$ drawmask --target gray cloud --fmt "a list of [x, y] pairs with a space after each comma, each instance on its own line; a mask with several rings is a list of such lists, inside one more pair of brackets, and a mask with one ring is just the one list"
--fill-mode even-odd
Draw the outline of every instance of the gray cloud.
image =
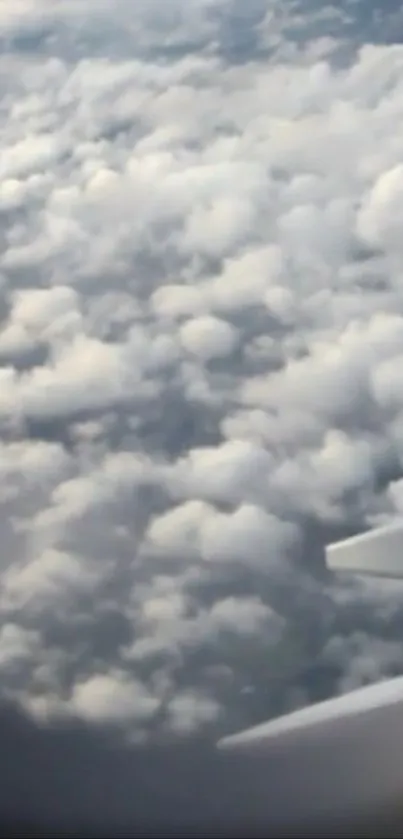
[[83, 718], [92, 724], [121, 725], [133, 741], [221, 733], [292, 706], [403, 669], [396, 641], [401, 630], [402, 602], [400, 591], [386, 610], [384, 589], [324, 579], [322, 549], [325, 541], [401, 515], [402, 430], [401, 367], [403, 336], [400, 217], [403, 211], [400, 136], [403, 66], [397, 19], [365, 4], [311, 4], [226, 0], [100, 0], [93, 3], [7, 0], [0, 9], [2, 134], [0, 168], [0, 459], [1, 593], [0, 669], [2, 695], [42, 719]]

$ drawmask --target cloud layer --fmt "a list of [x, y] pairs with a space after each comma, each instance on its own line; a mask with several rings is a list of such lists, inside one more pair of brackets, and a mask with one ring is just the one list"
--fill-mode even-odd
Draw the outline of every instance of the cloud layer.
[[323, 580], [323, 543], [403, 514], [403, 331], [402, 262], [403, 174], [400, 138], [403, 121], [403, 48], [398, 42], [399, 18], [364, 4], [341, 4], [337, 12], [320, 4], [225, 0], [68, 0], [4, 0], [0, 5], [2, 139], [0, 161], [0, 472], [1, 582], [0, 679], [2, 695], [43, 719], [77, 716], [93, 723], [124, 725], [131, 738], [187, 736], [200, 730], [215, 735], [320, 696], [401, 670], [402, 592]]

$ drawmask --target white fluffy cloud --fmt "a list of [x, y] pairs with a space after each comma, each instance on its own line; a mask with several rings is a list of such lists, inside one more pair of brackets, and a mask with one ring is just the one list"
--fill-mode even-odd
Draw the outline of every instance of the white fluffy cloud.
[[106, 675], [96, 675], [85, 682], [76, 684], [73, 692], [72, 703], [77, 713], [88, 721], [106, 723], [112, 719], [125, 723], [128, 720], [138, 719], [142, 721], [152, 717], [158, 709], [158, 703], [157, 699], [147, 694], [142, 685], [128, 680], [124, 673], [110, 673]]
[[[271, 685], [286, 708], [295, 687], [313, 696], [310, 684], [299, 684], [302, 667], [333, 667], [331, 691], [403, 665], [394, 646], [398, 621], [360, 587], [328, 587], [311, 577], [325, 539], [401, 514], [403, 307], [401, 275], [403, 47], [391, 38], [391, 20], [375, 29], [376, 9], [342, 2], [337, 10], [271, 0], [244, 4], [234, 0], [60, 0], [0, 0], [2, 135], [0, 161], [0, 539], [0, 662], [2, 693], [39, 714], [73, 714], [97, 724], [122, 723], [134, 736], [187, 734], [249, 720], [248, 696], [261, 695], [260, 714], [270, 713]], [[387, 627], [388, 641], [375, 640]]]
[[190, 352], [205, 362], [215, 358], [227, 357], [237, 344], [237, 334], [235, 328], [226, 322], [218, 318], [210, 316], [205, 316], [189, 320], [184, 323], [180, 330], [180, 339], [183, 347]]

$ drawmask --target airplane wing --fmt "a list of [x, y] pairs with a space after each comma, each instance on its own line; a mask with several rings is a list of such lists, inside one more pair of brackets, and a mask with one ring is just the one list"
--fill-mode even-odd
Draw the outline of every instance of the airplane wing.
[[[397, 677], [291, 713], [258, 726], [222, 739], [217, 745], [220, 752], [260, 761], [262, 781], [254, 805], [259, 813], [272, 814], [280, 827], [286, 820], [296, 828], [289, 835], [298, 835], [297, 825], [321, 825], [327, 835], [349, 835], [344, 833], [331, 834], [331, 828], [342, 821], [351, 832], [354, 820], [378, 824], [381, 817], [384, 828], [383, 835], [403, 835], [403, 677]], [[403, 578], [403, 525], [398, 525], [373, 531], [330, 546], [326, 550], [327, 565], [331, 570], [383, 577]], [[398, 834], [387, 832], [391, 814], [398, 812]], [[378, 827], [375, 833], [364, 832], [356, 835], [381, 835]]]
[[[218, 748], [223, 754], [244, 759], [251, 766], [255, 764], [255, 785], [253, 806], [257, 819], [277, 827], [277, 834], [290, 836], [309, 835], [344, 836], [403, 835], [403, 677], [398, 677], [292, 713], [219, 741]], [[395, 828], [397, 818], [400, 833], [390, 833], [390, 824]], [[377, 826], [374, 834], [370, 832], [371, 825]]]
[[330, 570], [354, 573], [362, 575], [368, 575], [376, 577], [403, 578], [403, 524], [397, 524], [393, 526], [380, 528], [361, 534], [326, 547], [326, 564]]

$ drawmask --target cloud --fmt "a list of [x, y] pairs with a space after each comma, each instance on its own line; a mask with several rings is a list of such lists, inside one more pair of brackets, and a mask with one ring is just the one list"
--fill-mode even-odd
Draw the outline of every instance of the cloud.
[[184, 323], [180, 330], [180, 340], [184, 349], [195, 355], [203, 361], [208, 361], [215, 358], [225, 357], [230, 354], [235, 347], [237, 342], [237, 334], [235, 328], [223, 320], [213, 317], [205, 317], [191, 319]]
[[114, 718], [121, 722], [134, 719], [146, 720], [154, 715], [158, 707], [158, 700], [148, 695], [142, 686], [128, 681], [123, 674], [110, 674], [104, 676], [100, 675], [95, 676], [83, 683], [75, 685], [72, 699], [72, 703], [77, 713], [85, 719], [108, 724]]
[[401, 595], [385, 613], [385, 591], [323, 579], [323, 543], [401, 515], [402, 426], [401, 367], [403, 344], [400, 249], [403, 50], [387, 13], [378, 27], [376, 5], [341, 3], [337, 10], [316, 4], [226, 0], [98, 0], [88, 4], [42, 0], [4, 0], [0, 5], [2, 124], [0, 175], [0, 374], [1, 694], [43, 719], [81, 717], [98, 726], [118, 725], [134, 740], [219, 734], [288, 708], [298, 695], [306, 700], [403, 669], [395, 644], [401, 630]]

